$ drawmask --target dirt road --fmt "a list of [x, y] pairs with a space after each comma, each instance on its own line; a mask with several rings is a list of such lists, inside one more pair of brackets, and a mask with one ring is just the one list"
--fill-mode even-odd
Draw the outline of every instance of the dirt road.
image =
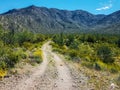
[[[85, 76], [84, 79], [82, 75], [82, 80], [80, 76], [80, 75], [74, 73], [74, 75], [71, 73], [73, 69], [70, 68], [65, 64], [63, 59], [58, 55], [54, 52], [52, 52], [51, 46], [48, 44], [51, 42], [48, 42], [44, 44], [42, 48], [43, 54], [43, 61], [40, 65], [33, 69], [33, 72], [29, 75], [22, 76], [16, 77], [12, 77], [5, 80], [1, 82], [0, 83], [0, 90], [88, 90], [86, 87], [87, 81]], [[84, 84], [85, 88], [81, 88], [80, 85], [81, 85]], [[82, 81], [78, 82], [80, 81], [77, 81], [78, 79]], [[78, 77], [77, 80], [76, 79], [76, 77]], [[81, 82], [84, 81], [83, 83]]]
[[29, 90], [29, 88], [33, 88], [34, 86], [34, 82], [36, 79], [38, 77], [43, 75], [46, 69], [48, 63], [47, 56], [47, 49], [48, 51], [47, 47], [48, 43], [44, 44], [42, 48], [43, 54], [43, 61], [41, 65], [36, 68], [37, 69], [33, 71], [35, 72], [27, 79], [22, 81], [20, 84], [16, 86], [15, 90]]

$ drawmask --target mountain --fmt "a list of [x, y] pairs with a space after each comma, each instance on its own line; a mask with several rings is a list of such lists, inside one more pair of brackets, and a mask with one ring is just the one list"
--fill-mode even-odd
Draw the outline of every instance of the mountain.
[[120, 23], [120, 11], [116, 11], [118, 12], [115, 12], [111, 14], [106, 16], [102, 19], [99, 21], [98, 20], [98, 24], [102, 25], [105, 24], [103, 25], [108, 25], [118, 23]]
[[[98, 21], [95, 27], [95, 28], [99, 28], [98, 31], [102, 33], [102, 32], [105, 33], [115, 33], [113, 34], [119, 33], [120, 35], [120, 10], [118, 11], [117, 11], [113, 13], [106, 16], [105, 17]], [[96, 29], [96, 31], [97, 31], [97, 30]]]
[[[55, 8], [37, 7], [32, 5], [28, 7], [20, 9], [14, 9], [0, 15], [0, 24], [6, 29], [14, 30], [16, 31], [20, 31], [26, 29], [33, 32], [42, 33], [51, 33], [68, 32], [93, 32], [91, 31], [97, 32], [101, 31], [100, 32], [104, 29], [105, 29], [110, 32], [112, 28], [112, 31], [114, 31], [114, 29], [118, 28], [117, 31], [118, 33], [120, 30], [119, 31], [120, 21], [120, 11], [118, 11], [109, 15], [95, 15], [90, 13], [86, 11], [80, 10], [71, 11], [65, 10], [60, 10]], [[114, 27], [110, 27], [113, 25]]]

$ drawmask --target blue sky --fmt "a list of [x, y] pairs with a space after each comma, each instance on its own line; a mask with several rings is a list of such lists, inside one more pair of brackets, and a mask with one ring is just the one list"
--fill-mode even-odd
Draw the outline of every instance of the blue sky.
[[17, 9], [26, 7], [31, 5], [35, 5], [40, 7], [42, 6], [50, 8], [66, 9], [69, 10], [76, 10], [80, 9], [85, 10], [94, 14], [109, 14], [118, 10], [120, 10], [120, 0], [0, 0], [0, 13], [3, 13], [11, 9], [15, 9], [13, 8]]

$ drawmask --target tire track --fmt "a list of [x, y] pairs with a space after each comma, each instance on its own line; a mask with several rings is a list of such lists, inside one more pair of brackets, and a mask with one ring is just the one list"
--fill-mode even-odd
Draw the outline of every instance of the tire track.
[[55, 53], [51, 52], [52, 55], [54, 59], [58, 73], [57, 72], [58, 76], [58, 77], [55, 83], [56, 88], [55, 86], [54, 90], [75, 90], [75, 88], [71, 85], [73, 85], [73, 81], [71, 77], [69, 69], [65, 64], [61, 58]]
[[31, 75], [30, 76], [27, 80], [24, 80], [16, 86], [16, 88], [12, 90], [30, 90], [28, 89], [34, 87], [34, 82], [38, 76], [39, 77], [42, 76], [45, 72], [48, 62], [47, 57], [47, 52], [46, 54], [47, 50], [46, 52], [47, 48], [48, 43], [44, 44], [42, 48], [43, 54], [43, 61], [40, 66], [38, 66], [33, 74]]

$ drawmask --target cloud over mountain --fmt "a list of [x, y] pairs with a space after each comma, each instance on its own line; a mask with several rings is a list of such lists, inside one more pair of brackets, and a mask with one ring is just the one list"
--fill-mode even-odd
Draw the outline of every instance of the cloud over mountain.
[[107, 3], [109, 4], [106, 4], [101, 7], [96, 9], [98, 11], [104, 10], [108, 10], [108, 9], [112, 8], [113, 4], [112, 5], [112, 0], [111, 0]]

